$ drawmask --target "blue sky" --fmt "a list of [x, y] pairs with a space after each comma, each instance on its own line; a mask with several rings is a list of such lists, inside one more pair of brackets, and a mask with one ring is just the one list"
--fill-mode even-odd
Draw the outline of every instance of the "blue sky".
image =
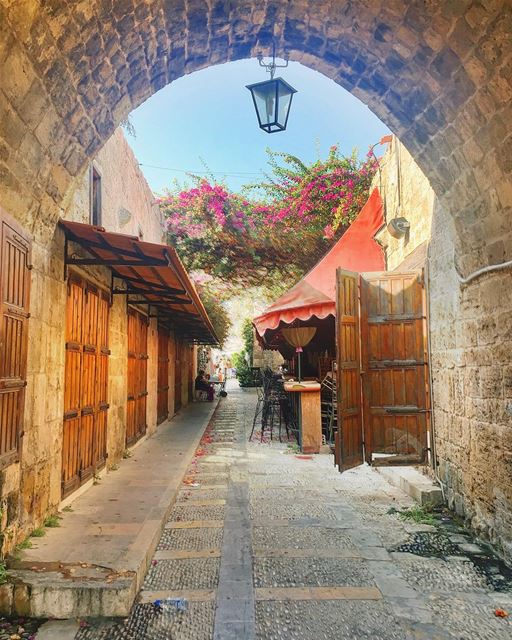
[[[237, 190], [244, 184], [257, 181], [267, 168], [265, 148], [269, 147], [296, 155], [306, 162], [317, 160], [319, 150], [323, 158], [332, 144], [339, 143], [344, 153], [350, 153], [353, 147], [358, 147], [361, 156], [365, 155], [368, 147], [389, 132], [386, 126], [359, 100], [328, 78], [297, 63], [291, 62], [288, 68], [277, 73], [298, 90], [294, 97], [286, 132], [267, 134], [259, 129], [250, 93], [244, 85], [268, 79], [268, 75], [253, 58], [207, 68], [176, 80], [153, 96], [131, 113], [130, 119], [135, 128], [136, 137], [126, 136], [153, 191], [159, 194], [177, 178], [181, 182], [186, 179], [185, 171], [207, 173], [203, 163], [232, 189]], [[146, 165], [174, 169], [170, 170], [152, 168]]]

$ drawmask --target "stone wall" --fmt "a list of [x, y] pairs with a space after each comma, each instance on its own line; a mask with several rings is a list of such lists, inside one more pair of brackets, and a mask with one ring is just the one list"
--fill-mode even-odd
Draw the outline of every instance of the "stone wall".
[[430, 278], [430, 316], [432, 347], [433, 401], [439, 475], [446, 488], [449, 504], [483, 536], [497, 546], [508, 559], [512, 561], [512, 382], [511, 371], [512, 349], [512, 289], [510, 272], [499, 272], [483, 276], [468, 287], [460, 286], [455, 268], [453, 238], [453, 219], [440, 204], [435, 203], [429, 264]]
[[[385, 227], [375, 236], [385, 251], [386, 265], [390, 271], [400, 267], [404, 260], [422, 245], [430, 240], [431, 226], [435, 195], [430, 183], [411, 155], [394, 135], [392, 140], [379, 162], [379, 167], [372, 184], [372, 188], [378, 187], [384, 202]], [[396, 238], [389, 233], [387, 226], [393, 218], [405, 217], [410, 225], [409, 231], [402, 237]]]
[[[45, 245], [39, 236], [34, 237], [27, 380], [24, 433], [20, 461], [0, 471], [0, 496], [2, 507], [3, 552], [7, 552], [32, 529], [40, 525], [48, 513], [55, 511], [61, 500], [61, 471], [65, 365], [65, 336], [66, 282], [64, 278], [64, 235], [56, 226], [51, 241]], [[102, 176], [102, 224], [106, 229], [141, 236], [147, 241], [160, 242], [163, 237], [162, 219], [151, 192], [122, 133], [119, 129], [96, 157], [94, 164]], [[127, 382], [127, 306], [125, 296], [114, 296], [109, 315], [109, 338], [111, 354], [109, 360], [107, 452], [109, 468], [120, 463], [125, 449]], [[147, 432], [150, 436], [157, 428], [157, 389], [158, 345], [156, 319], [151, 319], [148, 331], [148, 365]], [[90, 214], [90, 172], [86, 171], [66, 210], [65, 219], [88, 223]], [[110, 289], [110, 271], [102, 267], [73, 268], [81, 276], [103, 288]], [[183, 383], [182, 407], [188, 403], [188, 382], [190, 346], [181, 345], [189, 355]], [[174, 414], [174, 353], [170, 365], [170, 415]], [[69, 249], [80, 252], [80, 248], [72, 244]]]

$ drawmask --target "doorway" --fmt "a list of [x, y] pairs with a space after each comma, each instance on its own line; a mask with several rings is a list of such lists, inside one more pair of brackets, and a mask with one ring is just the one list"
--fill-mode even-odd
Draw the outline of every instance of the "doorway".
[[106, 458], [108, 371], [108, 359], [110, 352], [108, 346], [109, 294], [78, 276], [73, 275], [68, 279], [67, 302], [65, 386], [62, 462], [62, 497], [67, 496], [90, 478], [105, 464]]
[[147, 426], [146, 422], [147, 384], [147, 362], [148, 358], [147, 347], [148, 321], [147, 317], [129, 306], [128, 311], [128, 391], [126, 437], [126, 444], [131, 445], [138, 441], [146, 432]]
[[376, 465], [420, 464], [425, 462], [428, 450], [427, 437], [430, 409], [429, 394], [426, 301], [423, 272], [416, 271], [404, 273], [390, 272], [359, 274], [337, 269], [337, 368], [339, 432], [336, 442], [336, 462], [342, 471], [366, 462]]

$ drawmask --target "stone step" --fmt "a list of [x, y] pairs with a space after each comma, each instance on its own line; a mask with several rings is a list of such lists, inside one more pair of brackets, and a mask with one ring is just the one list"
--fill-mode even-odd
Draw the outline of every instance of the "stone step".
[[440, 487], [434, 484], [432, 480], [413, 467], [407, 466], [381, 467], [375, 466], [376, 471], [380, 474], [391, 484], [399, 488], [414, 499], [421, 505], [440, 505], [444, 503], [443, 493]]

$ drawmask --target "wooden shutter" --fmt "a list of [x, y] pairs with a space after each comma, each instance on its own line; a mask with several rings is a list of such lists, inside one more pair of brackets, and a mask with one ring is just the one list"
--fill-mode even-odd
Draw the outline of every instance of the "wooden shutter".
[[82, 397], [81, 386], [83, 352], [82, 347], [82, 325], [84, 318], [85, 296], [84, 288], [81, 280], [70, 276], [68, 283], [66, 330], [66, 352], [64, 398], [64, 417], [62, 455], [62, 495], [67, 495], [80, 485], [80, 438], [81, 404]]
[[135, 310], [129, 308], [127, 321], [128, 323], [128, 360], [127, 383], [128, 388], [127, 409], [126, 443], [129, 444], [136, 441], [136, 415], [137, 369], [137, 354], [136, 350], [137, 340], [137, 315]]
[[30, 239], [17, 223], [0, 209], [1, 236], [0, 243], [1, 280], [0, 289], [1, 310], [0, 345], [0, 465], [4, 466], [17, 459], [20, 439], [22, 432], [26, 380], [30, 281]]
[[338, 432], [335, 444], [336, 448], [336, 461], [341, 472], [363, 463], [362, 407], [361, 394], [359, 318], [358, 282], [359, 278], [358, 274], [346, 271], [339, 268], [336, 273], [337, 279], [337, 297], [336, 326], [337, 352], [337, 373]]
[[366, 459], [373, 464], [391, 464], [420, 463], [424, 461], [427, 449], [428, 387], [428, 357], [426, 337], [426, 308], [422, 272], [387, 272], [361, 274], [361, 305], [362, 365], [365, 372], [363, 391]]

